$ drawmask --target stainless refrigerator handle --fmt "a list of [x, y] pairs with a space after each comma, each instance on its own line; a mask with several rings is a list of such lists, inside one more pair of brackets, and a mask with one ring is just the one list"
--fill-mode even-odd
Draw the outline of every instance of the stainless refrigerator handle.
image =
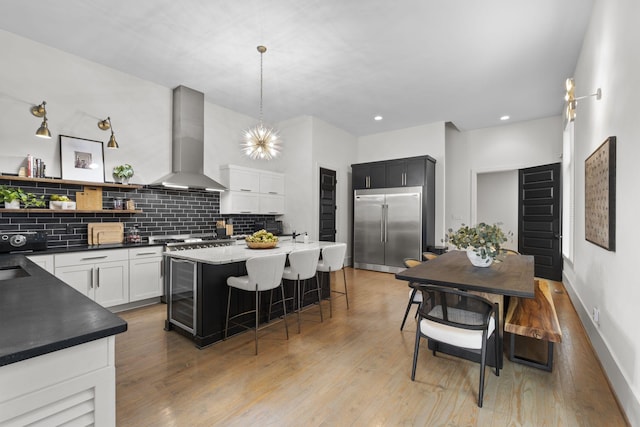
[[385, 204], [385, 225], [384, 238], [384, 242], [388, 242], [388, 204]]
[[383, 242], [384, 242], [384, 238], [385, 218], [385, 208], [384, 210], [385, 205], [383, 204], [379, 206], [381, 206], [381, 212], [380, 231], [380, 241]]

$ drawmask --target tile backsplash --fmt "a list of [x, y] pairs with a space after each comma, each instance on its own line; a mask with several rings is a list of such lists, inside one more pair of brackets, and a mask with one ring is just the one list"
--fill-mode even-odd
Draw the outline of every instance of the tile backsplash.
[[[234, 234], [252, 234], [254, 221], [275, 218], [268, 215], [220, 215], [220, 193], [196, 190], [182, 191], [144, 187], [125, 191], [120, 188], [103, 187], [103, 209], [112, 210], [114, 199], [131, 199], [142, 213], [83, 213], [72, 211], [61, 212], [44, 209], [34, 212], [4, 212], [0, 206], [0, 231], [20, 231], [45, 230], [48, 234], [48, 247], [55, 248], [87, 245], [87, 224], [93, 222], [123, 222], [125, 232], [133, 226], [137, 226], [144, 240], [151, 235], [209, 233], [215, 230], [216, 221], [223, 219], [234, 224]], [[44, 195], [47, 201], [52, 194], [66, 195], [75, 200], [75, 193], [82, 190], [82, 186], [45, 182], [5, 181], [4, 185], [19, 187], [38, 196]]]

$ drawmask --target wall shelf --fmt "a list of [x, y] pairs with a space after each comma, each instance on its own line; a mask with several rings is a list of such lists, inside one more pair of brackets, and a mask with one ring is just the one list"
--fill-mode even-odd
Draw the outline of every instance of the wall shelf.
[[51, 183], [56, 184], [73, 185], [84, 186], [105, 187], [110, 188], [129, 189], [131, 190], [143, 188], [143, 185], [137, 184], [122, 184], [116, 183], [79, 181], [54, 178], [38, 178], [24, 177], [9, 175], [0, 175], [0, 180], [8, 181], [10, 180], [15, 181], [34, 182]]
[[138, 214], [144, 212], [141, 210], [121, 210], [111, 209], [89, 210], [65, 209], [58, 209], [36, 208], [28, 208], [12, 209], [0, 208], [0, 213], [42, 213], [65, 214], [90, 213], [102, 213], [125, 214]]

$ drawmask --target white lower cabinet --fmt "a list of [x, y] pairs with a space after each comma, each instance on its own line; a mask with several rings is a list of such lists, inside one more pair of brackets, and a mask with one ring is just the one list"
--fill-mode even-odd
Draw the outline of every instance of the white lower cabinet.
[[54, 255], [50, 254], [43, 255], [28, 255], [27, 258], [35, 263], [53, 275], [55, 273], [54, 262]]
[[105, 307], [115, 306], [129, 302], [129, 260], [128, 249], [115, 249], [111, 250], [103, 250], [55, 254], [55, 276], [82, 293]]
[[149, 298], [158, 297], [163, 294], [163, 246], [129, 249], [129, 302], [132, 302]]
[[115, 426], [115, 359], [114, 355], [115, 337], [111, 336], [0, 367], [0, 417], [0, 426], [13, 426], [38, 425], [44, 426], [61, 425], [76, 425]]

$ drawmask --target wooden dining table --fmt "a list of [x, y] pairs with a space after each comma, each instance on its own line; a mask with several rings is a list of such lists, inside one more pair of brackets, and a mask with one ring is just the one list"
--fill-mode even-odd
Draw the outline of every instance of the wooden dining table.
[[[535, 294], [534, 269], [534, 257], [530, 255], [501, 255], [488, 267], [476, 267], [472, 265], [467, 256], [465, 251], [454, 250], [440, 255], [436, 258], [399, 272], [394, 276], [398, 279], [416, 283], [431, 284], [460, 289], [477, 293], [499, 305], [500, 335], [499, 347], [500, 351], [499, 362], [502, 366], [503, 331], [504, 325], [505, 297], [514, 296], [525, 298], [534, 298]], [[437, 350], [474, 360], [479, 360], [475, 353], [464, 351], [441, 344], [429, 342], [429, 346], [432, 350], [437, 344]], [[493, 355], [488, 355], [487, 360], [493, 360]]]

